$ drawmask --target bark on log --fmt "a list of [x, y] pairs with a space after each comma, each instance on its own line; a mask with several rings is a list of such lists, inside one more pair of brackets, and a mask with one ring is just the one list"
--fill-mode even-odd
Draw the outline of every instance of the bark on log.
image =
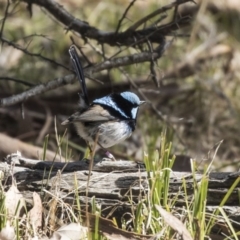
[[[103, 159], [102, 161], [94, 162], [89, 184], [87, 184], [89, 172], [89, 160], [84, 160], [77, 162], [62, 163], [60, 162], [45, 162], [36, 160], [26, 159], [16, 154], [9, 157], [6, 162], [0, 162], [0, 171], [4, 172], [4, 177], [3, 181], [6, 187], [11, 183], [11, 173], [13, 174], [17, 182], [19, 190], [30, 203], [32, 200], [32, 191], [47, 194], [54, 194], [58, 191], [58, 197], [62, 198], [64, 202], [74, 204], [76, 197], [76, 190], [78, 193], [81, 206], [83, 206], [90, 202], [91, 197], [95, 196], [96, 202], [101, 205], [103, 216], [108, 216], [117, 217], [122, 216], [124, 212], [131, 211], [131, 206], [128, 199], [132, 198], [132, 204], [138, 202], [139, 197], [148, 191], [148, 186], [147, 175], [143, 164], [139, 164], [131, 161], [114, 161], [107, 159]], [[214, 172], [209, 175], [209, 183], [207, 200], [208, 210], [211, 212], [217, 208], [225, 195], [236, 179], [240, 177], [240, 173], [220, 173]], [[181, 206], [185, 203], [183, 192], [179, 195], [179, 190], [182, 189], [183, 178], [185, 180], [189, 199], [193, 196], [193, 179], [191, 173], [181, 172], [171, 172], [169, 191], [170, 198], [178, 194], [177, 206]], [[224, 207], [231, 219], [240, 222], [239, 194], [240, 184], [238, 185], [229, 198]], [[201, 181], [203, 175], [202, 174], [196, 174], [196, 181]], [[88, 197], [86, 197], [86, 189], [88, 185]], [[182, 201], [179, 197], [182, 196]]]

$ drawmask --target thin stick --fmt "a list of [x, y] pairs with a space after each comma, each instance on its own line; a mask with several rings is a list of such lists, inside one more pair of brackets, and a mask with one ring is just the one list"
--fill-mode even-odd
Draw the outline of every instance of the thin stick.
[[88, 200], [87, 202], [88, 196], [88, 192], [90, 181], [91, 174], [93, 167], [93, 163], [95, 154], [98, 141], [99, 134], [99, 130], [96, 135], [95, 141], [93, 147], [94, 148], [90, 148], [90, 161], [88, 177], [87, 181], [86, 194], [86, 221], [87, 227], [89, 227], [89, 223], [88, 210]]

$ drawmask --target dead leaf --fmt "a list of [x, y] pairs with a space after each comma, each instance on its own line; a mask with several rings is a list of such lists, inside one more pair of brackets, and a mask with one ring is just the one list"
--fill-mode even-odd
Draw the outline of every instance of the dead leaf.
[[193, 239], [183, 223], [177, 218], [170, 213], [165, 210], [160, 206], [159, 205], [155, 205], [156, 208], [159, 212], [163, 218], [164, 220], [170, 227], [176, 231], [182, 236], [184, 240], [193, 240]]
[[13, 226], [10, 226], [10, 222], [8, 221], [7, 220], [6, 226], [1, 230], [0, 235], [0, 240], [12, 240], [16, 239], [15, 231], [14, 230]]
[[35, 229], [40, 228], [41, 228], [42, 224], [42, 213], [43, 211], [41, 199], [38, 193], [34, 192], [33, 193], [33, 201], [34, 205], [32, 209], [29, 211], [28, 215], [31, 223]]
[[51, 239], [52, 240], [79, 240], [88, 239], [88, 228], [86, 227], [81, 226], [79, 223], [71, 223], [67, 225], [65, 225], [63, 226], [56, 231], [54, 233]]
[[118, 228], [111, 220], [100, 217], [90, 213], [87, 213], [88, 215], [88, 224], [87, 224], [87, 220], [86, 213], [87, 212], [81, 211], [82, 214], [81, 215], [84, 220], [85, 218], [86, 225], [88, 225], [91, 230], [93, 231], [95, 227], [95, 222], [97, 217], [98, 218], [99, 230], [100, 233], [110, 240], [142, 240], [149, 239], [153, 236], [151, 235], [147, 235], [139, 234], [132, 232], [126, 231]]
[[12, 185], [6, 193], [5, 196], [5, 205], [8, 215], [12, 216], [16, 216], [19, 217], [23, 215], [24, 205], [25, 207], [25, 201], [22, 194], [19, 191], [14, 180], [13, 181]]

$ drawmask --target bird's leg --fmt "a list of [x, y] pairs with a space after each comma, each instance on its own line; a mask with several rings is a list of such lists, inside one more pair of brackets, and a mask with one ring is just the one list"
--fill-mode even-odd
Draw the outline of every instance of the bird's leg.
[[111, 159], [112, 161], [116, 161], [116, 158], [112, 155], [114, 154], [112, 154], [98, 143], [101, 148], [105, 151], [105, 156], [106, 154], [107, 158]]

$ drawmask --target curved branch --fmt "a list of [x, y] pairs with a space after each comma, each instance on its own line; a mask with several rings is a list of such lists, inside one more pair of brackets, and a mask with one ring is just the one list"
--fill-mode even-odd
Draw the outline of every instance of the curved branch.
[[[149, 27], [142, 30], [136, 30], [137, 27], [142, 24], [147, 20], [156, 15], [156, 11], [151, 15], [151, 14], [144, 18], [140, 20], [126, 31], [120, 33], [115, 31], [109, 32], [102, 31], [90, 25], [86, 22], [76, 18], [63, 8], [63, 6], [53, 0], [20, 0], [29, 4], [35, 4], [45, 8], [48, 12], [52, 14], [55, 18], [66, 26], [67, 26], [69, 30], [73, 30], [81, 34], [84, 38], [88, 38], [96, 40], [100, 43], [104, 43], [113, 46], [119, 46], [123, 45], [128, 46], [133, 46], [139, 42], [143, 42], [149, 41], [153, 43], [161, 44], [163, 40], [166, 30], [163, 26]], [[167, 11], [181, 4], [192, 1], [193, 0], [176, 0], [176, 1], [161, 8], [157, 12], [159, 14]], [[168, 29], [167, 32], [178, 29], [189, 22], [189, 18], [179, 18], [176, 22], [172, 23], [172, 28], [170, 29], [167, 24]]]

